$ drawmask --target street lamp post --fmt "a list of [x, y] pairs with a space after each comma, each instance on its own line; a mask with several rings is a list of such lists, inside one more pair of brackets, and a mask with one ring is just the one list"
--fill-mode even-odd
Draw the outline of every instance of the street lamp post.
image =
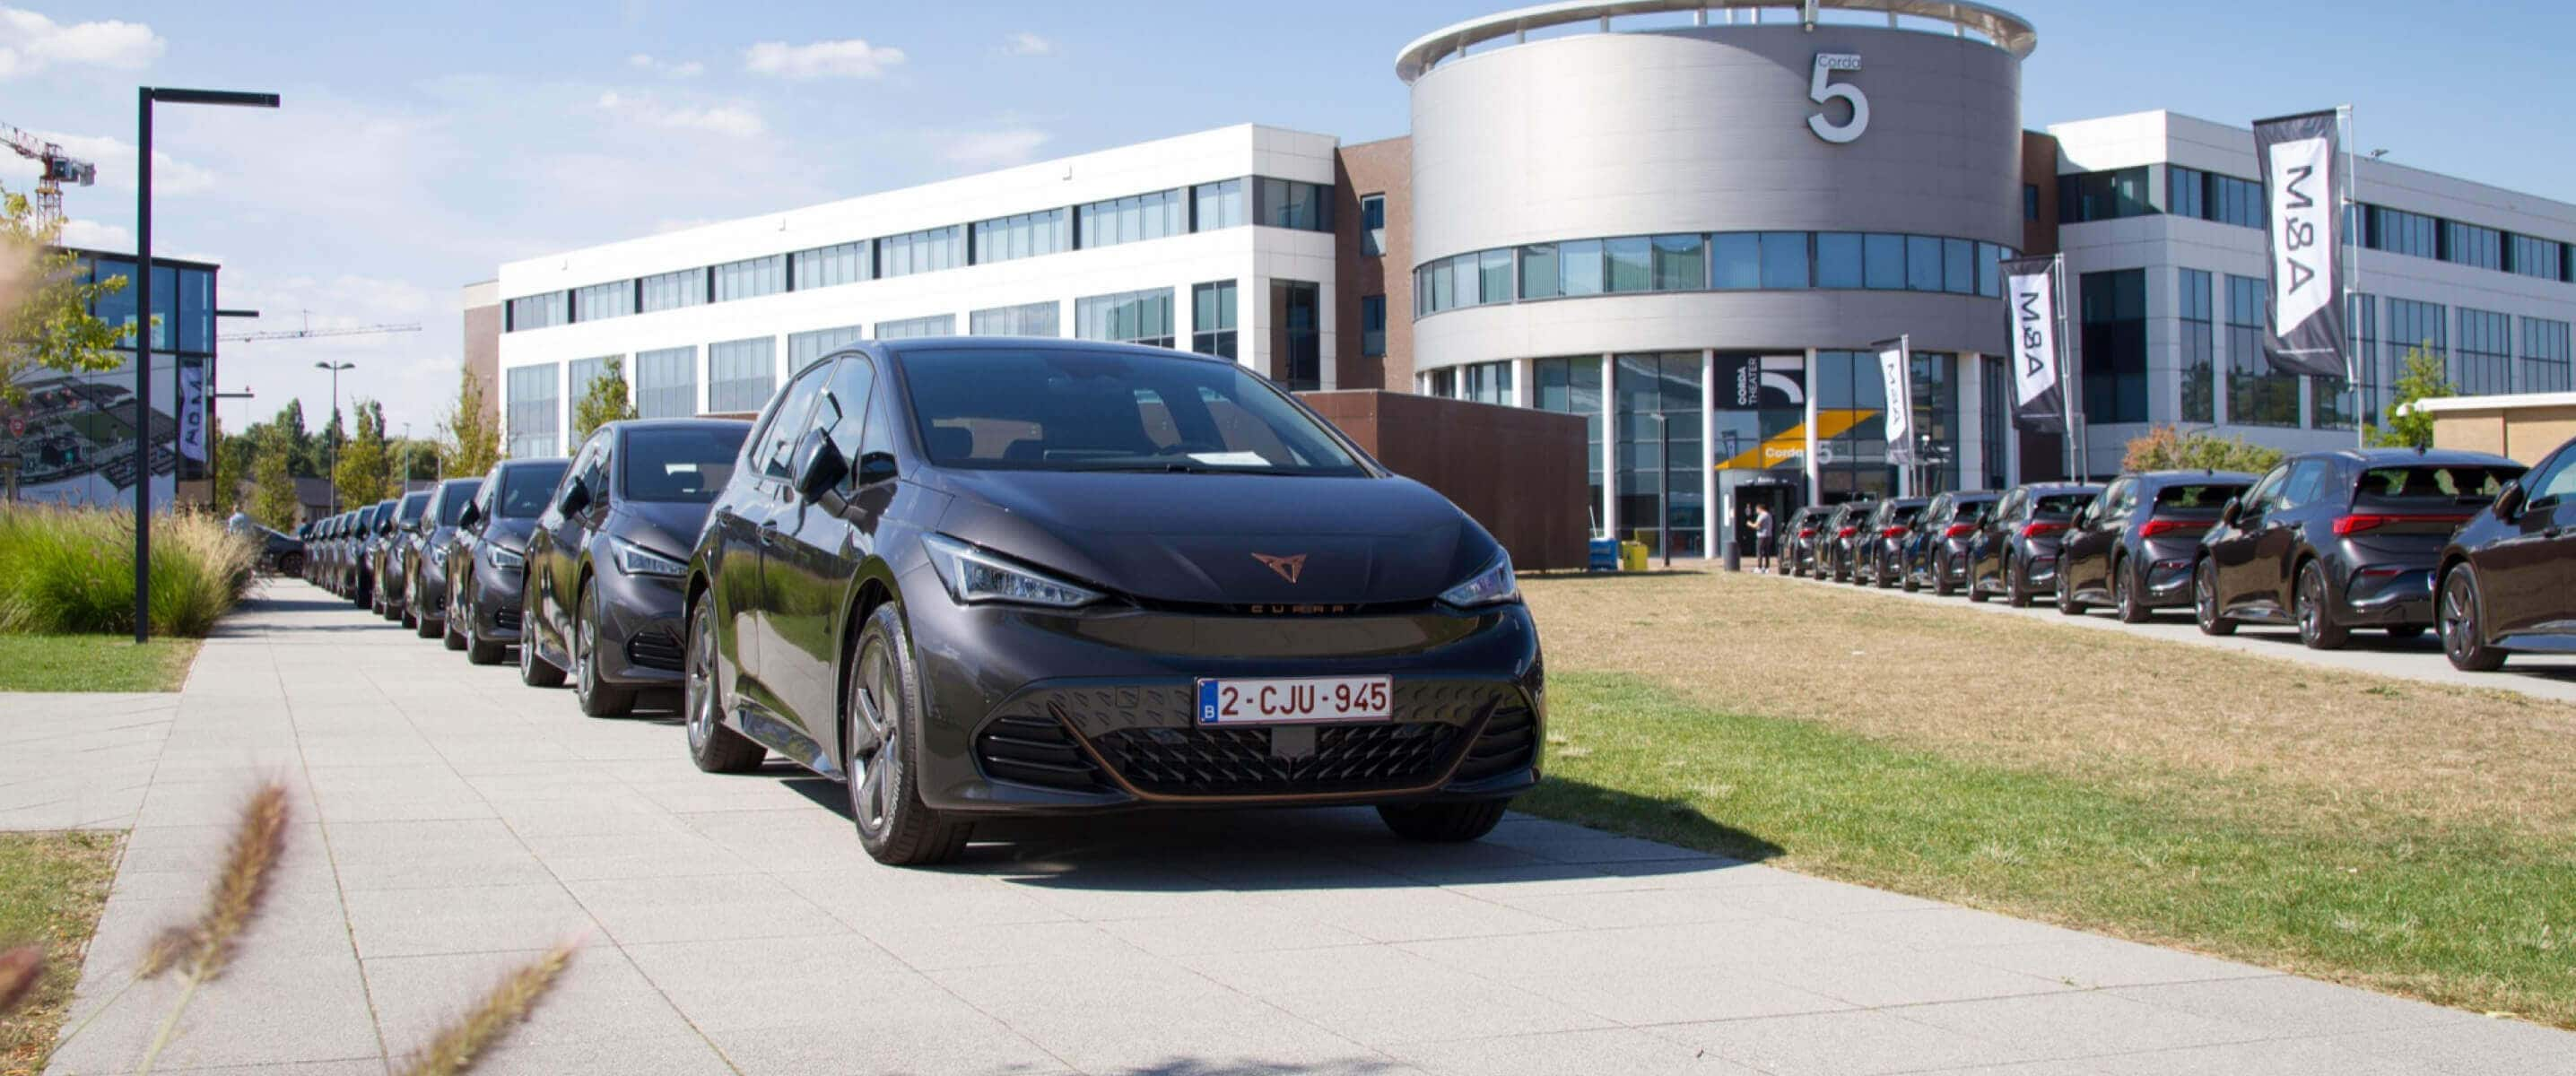
[[[329, 439], [327, 473], [324, 477], [329, 494], [329, 514], [336, 515], [338, 511], [337, 503], [336, 470], [338, 438], [329, 434], [326, 426], [326, 435]], [[315, 362], [315, 368], [327, 370], [331, 373], [332, 393], [332, 416], [335, 420], [339, 414], [339, 392], [337, 384], [339, 373], [354, 367], [354, 362]]]
[[191, 104], [276, 108], [281, 103], [277, 94], [168, 88], [138, 87], [137, 214], [137, 308], [139, 330], [135, 367], [134, 412], [135, 459], [134, 526], [134, 600], [135, 640], [139, 645], [149, 641], [149, 579], [151, 452], [154, 446], [149, 426], [153, 331], [152, 189], [153, 107], [156, 103]]

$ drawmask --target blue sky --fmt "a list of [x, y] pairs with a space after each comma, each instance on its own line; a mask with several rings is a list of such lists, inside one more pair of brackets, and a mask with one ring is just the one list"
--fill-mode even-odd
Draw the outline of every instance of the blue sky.
[[[454, 388], [459, 287], [512, 258], [1237, 122], [1256, 121], [1368, 140], [1406, 131], [1406, 95], [1390, 69], [1403, 43], [1448, 23], [1511, 5], [1493, 0], [1313, 0], [1289, 6], [1218, 3], [749, 3], [139, 4], [0, 0], [0, 121], [53, 135], [100, 164], [101, 184], [66, 195], [75, 242], [130, 247], [136, 84], [279, 91], [283, 110], [165, 109], [160, 114], [156, 251], [225, 263], [225, 305], [264, 309], [263, 329], [292, 327], [303, 309], [317, 326], [419, 320], [420, 334], [227, 346], [222, 388], [259, 394], [224, 411], [233, 426], [301, 396], [318, 424], [330, 398], [320, 359], [358, 361], [342, 393], [384, 398], [391, 422], [426, 436]], [[2119, 3], [2034, 0], [2003, 4], [2036, 24], [2041, 44], [2025, 68], [2025, 125], [2164, 107], [2226, 122], [2350, 101], [2358, 107], [2359, 142], [2405, 162], [2576, 202], [2576, 143], [2564, 118], [2576, 81], [2565, 56], [2576, 13], [2551, 3], [2401, 4], [2381, 0]], [[29, 168], [0, 157], [0, 181], [24, 190]]]

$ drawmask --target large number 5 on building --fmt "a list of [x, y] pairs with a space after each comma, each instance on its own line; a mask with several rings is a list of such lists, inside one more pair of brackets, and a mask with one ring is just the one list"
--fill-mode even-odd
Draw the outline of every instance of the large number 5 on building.
[[1855, 53], [1816, 53], [1811, 70], [1810, 99], [1820, 105], [1838, 99], [1847, 103], [1851, 113], [1845, 122], [1838, 125], [1830, 122], [1823, 111], [1809, 115], [1807, 124], [1816, 136], [1828, 142], [1840, 144], [1854, 141], [1866, 131], [1870, 114], [1868, 101], [1861, 88], [1849, 83], [1834, 84], [1829, 79], [1832, 71], [1859, 71], [1862, 59]]

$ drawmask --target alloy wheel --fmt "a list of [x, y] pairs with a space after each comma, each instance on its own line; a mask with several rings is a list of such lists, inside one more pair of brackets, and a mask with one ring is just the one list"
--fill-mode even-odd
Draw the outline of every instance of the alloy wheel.
[[2451, 569], [2442, 581], [2437, 620], [2446, 656], [2455, 667], [2464, 671], [2492, 671], [2503, 666], [2506, 652], [2482, 641], [2482, 615], [2475, 580], [2466, 564]]
[[846, 773], [853, 816], [862, 828], [875, 833], [884, 830], [893, 809], [892, 799], [900, 785], [902, 723], [891, 656], [881, 641], [871, 638], [862, 644], [851, 702], [851, 714]]
[[588, 613], [590, 603], [587, 599], [573, 617], [570, 657], [575, 667], [576, 691], [581, 698], [589, 700], [597, 686], [595, 665], [592, 659], [593, 634]]
[[2348, 630], [2332, 621], [2331, 598], [2323, 570], [2317, 561], [2311, 560], [2301, 566], [2296, 583], [2296, 618], [2299, 636], [2303, 644], [2312, 649], [2335, 649], [2341, 647], [2348, 637]]
[[689, 653], [684, 680], [684, 710], [688, 738], [693, 751], [702, 749], [712, 732], [719, 717], [714, 681], [715, 673], [715, 646], [706, 603], [702, 602], [693, 612], [689, 624]]

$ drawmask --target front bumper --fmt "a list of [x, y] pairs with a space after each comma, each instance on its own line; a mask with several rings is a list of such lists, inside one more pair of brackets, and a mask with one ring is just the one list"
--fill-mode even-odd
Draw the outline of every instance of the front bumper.
[[685, 601], [680, 579], [660, 576], [633, 576], [601, 564], [592, 584], [601, 590], [603, 616], [595, 646], [600, 657], [599, 672], [603, 681], [622, 686], [660, 686], [677, 684], [682, 680]]
[[[992, 605], [958, 606], [925, 574], [911, 588], [929, 597], [905, 605], [927, 706], [918, 756], [923, 801], [937, 810], [970, 814], [1078, 813], [1146, 806], [1239, 806], [1497, 799], [1523, 792], [1537, 782], [1544, 721], [1543, 679], [1537, 634], [1525, 607], [1515, 604], [1468, 614], [1434, 609], [1352, 617], [1283, 618], [1145, 611], [1067, 615]], [[1199, 677], [1283, 677], [1389, 674], [1394, 686], [1393, 720], [1328, 725], [1199, 727], [1195, 719], [1195, 684]]]
[[517, 643], [521, 638], [523, 611], [521, 605], [524, 582], [524, 570], [493, 568], [487, 563], [476, 567], [472, 574], [473, 583], [465, 599], [471, 636], [493, 643]]

